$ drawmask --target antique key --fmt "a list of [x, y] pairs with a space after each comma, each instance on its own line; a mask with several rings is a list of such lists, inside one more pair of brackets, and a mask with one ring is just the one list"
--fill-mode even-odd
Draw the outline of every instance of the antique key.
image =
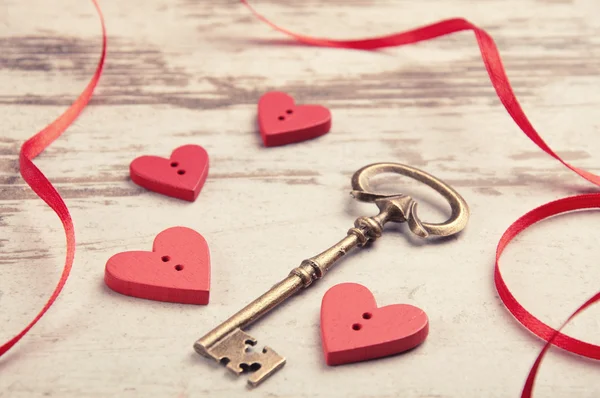
[[[466, 226], [469, 216], [469, 209], [464, 199], [449, 186], [431, 175], [412, 167], [396, 163], [376, 163], [361, 168], [352, 177], [352, 196], [358, 200], [375, 203], [379, 209], [379, 214], [371, 217], [359, 217], [343, 239], [325, 251], [304, 261], [290, 272], [288, 276], [220, 325], [195, 342], [194, 349], [200, 354], [216, 360], [238, 375], [245, 372], [251, 372], [247, 382], [252, 386], [256, 386], [285, 365], [285, 358], [266, 346], [257, 352], [250, 351], [250, 347], [257, 344], [256, 340], [241, 329], [253, 323], [285, 300], [322, 277], [337, 261], [354, 248], [364, 246], [368, 241], [373, 241], [382, 235], [384, 225], [388, 222], [407, 222], [409, 229], [418, 236], [425, 238], [431, 235], [440, 236], [448, 236], [458, 233]], [[369, 179], [381, 173], [396, 173], [410, 177], [426, 184], [437, 191], [449, 202], [451, 209], [451, 216], [446, 222], [439, 224], [422, 222], [417, 215], [417, 204], [411, 197], [401, 194], [380, 194], [369, 191]]]

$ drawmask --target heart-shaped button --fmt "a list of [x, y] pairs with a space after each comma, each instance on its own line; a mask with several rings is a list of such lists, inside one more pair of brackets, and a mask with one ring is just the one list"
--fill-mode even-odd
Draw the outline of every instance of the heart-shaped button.
[[265, 146], [270, 147], [284, 145], [299, 142], [318, 137], [327, 133], [331, 127], [331, 113], [326, 107], [319, 105], [295, 105], [294, 99], [286, 93], [275, 91], [264, 94], [260, 99], [258, 105], [258, 121], [260, 133]]
[[151, 300], [192, 304], [208, 304], [210, 288], [210, 256], [208, 244], [202, 235], [191, 229], [183, 227], [173, 227], [160, 232], [154, 240], [152, 252], [144, 251], [133, 251], [119, 253], [113, 256], [107, 261], [105, 269], [105, 283], [113, 290], [122, 294]]
[[362, 361], [397, 354], [413, 348], [422, 343], [428, 335], [429, 324], [427, 315], [420, 309], [411, 305], [403, 304], [397, 304], [378, 308], [372, 293], [364, 286], [353, 283], [343, 283], [330, 288], [323, 297], [321, 311], [321, 329], [323, 348], [326, 362], [329, 366]]
[[130, 175], [133, 182], [149, 190], [173, 197], [193, 202], [197, 197], [207, 178], [209, 167], [209, 158], [205, 149], [197, 145], [185, 145], [175, 149], [169, 159], [156, 156], [142, 156], [133, 160], [130, 165]]

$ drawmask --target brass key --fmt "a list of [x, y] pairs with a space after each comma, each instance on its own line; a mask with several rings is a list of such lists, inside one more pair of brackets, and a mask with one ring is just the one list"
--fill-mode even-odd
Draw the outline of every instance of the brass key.
[[[325, 251], [304, 261], [290, 272], [288, 276], [220, 325], [195, 342], [194, 349], [200, 354], [216, 360], [238, 375], [245, 372], [251, 372], [247, 382], [252, 386], [256, 386], [285, 365], [285, 359], [267, 346], [257, 352], [251, 351], [251, 346], [256, 346], [257, 340], [241, 330], [253, 323], [285, 300], [322, 277], [337, 261], [354, 248], [363, 246], [368, 242], [376, 239], [382, 235], [384, 225], [388, 222], [407, 222], [410, 230], [418, 236], [425, 238], [431, 235], [446, 236], [458, 233], [466, 226], [469, 216], [469, 209], [464, 199], [449, 186], [436, 178], [420, 170], [405, 165], [394, 163], [378, 163], [363, 167], [352, 176], [352, 196], [358, 200], [375, 203], [380, 211], [378, 215], [370, 217], [359, 217], [343, 239]], [[411, 197], [401, 194], [386, 195], [370, 192], [368, 182], [373, 176], [383, 173], [397, 173], [410, 177], [426, 184], [440, 193], [449, 202], [452, 214], [446, 222], [439, 224], [422, 222], [417, 215], [417, 204]]]

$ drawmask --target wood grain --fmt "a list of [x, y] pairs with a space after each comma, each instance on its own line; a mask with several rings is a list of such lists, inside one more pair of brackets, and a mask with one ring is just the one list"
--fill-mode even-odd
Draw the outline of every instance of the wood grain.
[[[78, 244], [73, 273], [56, 305], [19, 345], [0, 361], [0, 397], [194, 397], [198, 396], [347, 397], [517, 397], [542, 343], [519, 326], [498, 301], [491, 277], [495, 244], [508, 225], [528, 210], [556, 198], [595, 189], [536, 148], [514, 125], [491, 88], [472, 34], [465, 32], [412, 46], [375, 52], [308, 48], [292, 44], [254, 19], [237, 1], [139, 0], [102, 3], [110, 39], [106, 69], [91, 104], [71, 128], [35, 161], [65, 198], [75, 222]], [[516, 93], [535, 126], [554, 149], [575, 165], [598, 173], [599, 48], [596, 0], [494, 0], [478, 1], [341, 0], [292, 2], [256, 0], [255, 5], [267, 16], [300, 33], [339, 38], [381, 35], [452, 17], [463, 16], [488, 31], [497, 42]], [[50, 294], [61, 272], [65, 242], [57, 218], [18, 175], [18, 151], [22, 142], [60, 114], [84, 88], [100, 55], [100, 28], [91, 2], [70, 0], [61, 2], [6, 0], [0, 6], [0, 237], [0, 340], [9, 339], [31, 319]], [[396, 161], [422, 168], [452, 184], [470, 203], [472, 221], [459, 238], [427, 245], [393, 228], [371, 248], [348, 258], [324, 280], [252, 328], [251, 334], [288, 358], [284, 370], [253, 392], [192, 350], [192, 342], [286, 274], [295, 265], [341, 238], [355, 217], [376, 211], [349, 198], [350, 177], [357, 168], [377, 161]], [[557, 217], [531, 229], [506, 251], [502, 265], [508, 283], [520, 301], [543, 320], [556, 327], [581, 303], [598, 290], [597, 240], [594, 234], [600, 215], [594, 211]], [[430, 335], [423, 345], [406, 355], [335, 368], [325, 366], [319, 338], [319, 304], [327, 288], [344, 281], [366, 285], [382, 305], [405, 302], [426, 310], [430, 318]], [[158, 232], [178, 224], [195, 229], [209, 241], [212, 260], [211, 304], [205, 307], [149, 302], [116, 294], [102, 283], [105, 260], [117, 252], [147, 249]], [[128, 180], [128, 165], [135, 156], [166, 153], [184, 144], [201, 144], [211, 155], [211, 168], [204, 190], [193, 204], [145, 191]], [[288, 91], [300, 103], [321, 103], [333, 112], [332, 132], [313, 141], [276, 148], [263, 148], [256, 126], [256, 102], [268, 90]], [[535, 396], [598, 397], [597, 364], [553, 350], [542, 367]], [[402, 178], [381, 185], [393, 191], [400, 184], [419, 198], [423, 218], [441, 220], [446, 213], [436, 196]], [[598, 344], [600, 311], [593, 307], [567, 328], [574, 336]]]

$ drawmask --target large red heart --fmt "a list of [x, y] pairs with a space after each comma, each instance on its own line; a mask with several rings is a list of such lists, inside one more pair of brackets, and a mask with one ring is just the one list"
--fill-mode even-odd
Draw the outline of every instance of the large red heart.
[[416, 307], [405, 304], [397, 304], [378, 308], [372, 293], [364, 286], [353, 283], [343, 283], [330, 288], [323, 297], [321, 311], [321, 330], [324, 353], [327, 365], [336, 365], [367, 360], [400, 353], [415, 347], [424, 341], [428, 334], [428, 318], [424, 311]]
[[170, 159], [154, 156], [142, 156], [133, 160], [130, 165], [130, 175], [133, 182], [147, 189], [166, 195], [193, 202], [197, 197], [208, 175], [209, 159], [207, 152], [199, 145], [185, 145], [173, 150]]
[[152, 300], [192, 304], [208, 304], [210, 288], [210, 256], [208, 244], [202, 235], [191, 229], [183, 227], [173, 227], [160, 232], [154, 240], [152, 252], [142, 251], [133, 251], [119, 253], [113, 256], [107, 261], [105, 271], [105, 282], [111, 289], [122, 294]]
[[318, 137], [327, 133], [331, 127], [331, 113], [326, 107], [319, 105], [308, 105], [296, 106], [293, 98], [287, 94], [282, 92], [273, 91], [265, 94], [260, 98], [258, 105], [258, 118], [259, 128], [264, 145], [268, 147], [278, 146], [302, 141]]

